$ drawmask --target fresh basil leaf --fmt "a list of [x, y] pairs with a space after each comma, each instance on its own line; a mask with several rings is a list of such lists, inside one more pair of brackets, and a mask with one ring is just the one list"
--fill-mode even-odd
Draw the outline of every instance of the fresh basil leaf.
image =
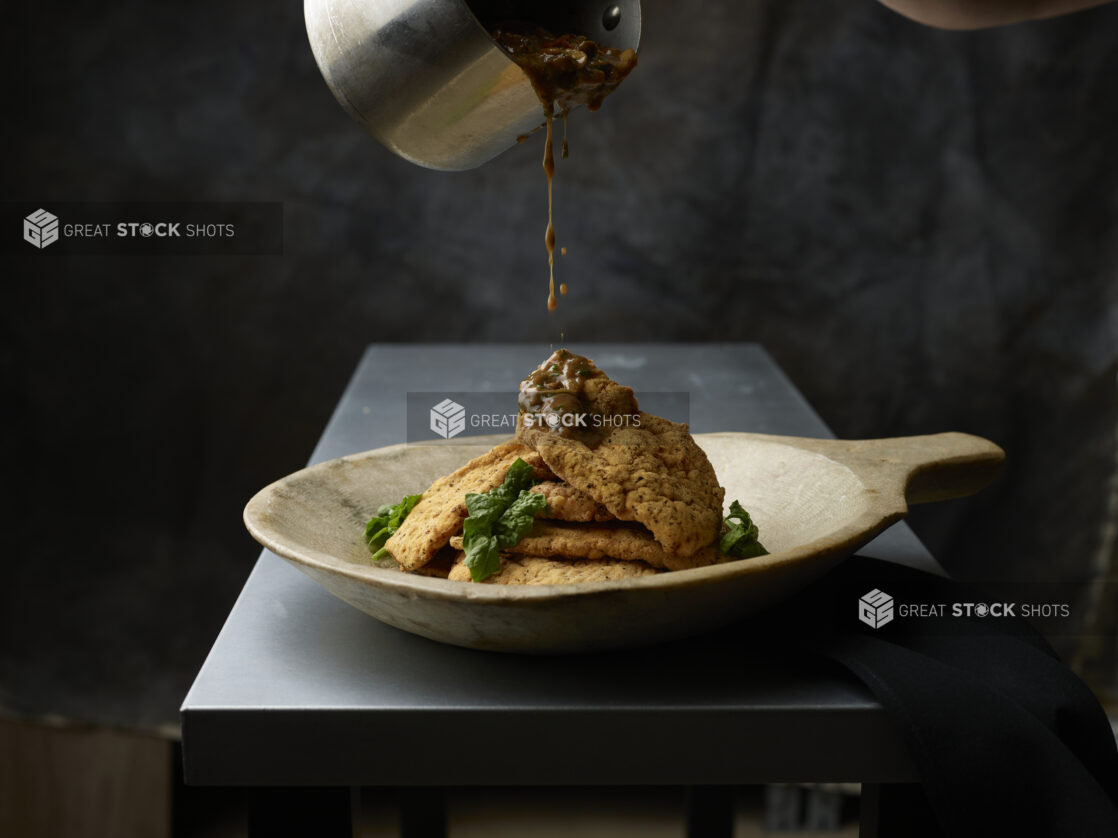
[[495, 490], [489, 493], [470, 493], [466, 495], [466, 503], [469, 514], [463, 523], [463, 549], [465, 553], [465, 564], [470, 571], [472, 580], [478, 583], [500, 569], [499, 547], [497, 539], [493, 534], [493, 527], [506, 506], [502, 498], [498, 497]]
[[503, 483], [489, 494], [502, 502], [505, 508], [509, 506], [518, 498], [522, 491], [530, 488], [535, 483], [535, 474], [533, 468], [518, 457], [511, 465], [506, 473]]
[[382, 559], [389, 555], [384, 545], [387, 540], [398, 528], [421, 498], [421, 493], [404, 497], [397, 505], [382, 505], [366, 525], [365, 534], [365, 541], [373, 555], [373, 559]]
[[484, 534], [479, 530], [468, 541], [464, 535], [465, 563], [470, 572], [472, 581], [480, 582], [497, 572], [500, 568], [500, 550], [496, 536]]
[[751, 558], [769, 554], [759, 540], [759, 534], [758, 527], [752, 521], [747, 511], [736, 500], [731, 503], [729, 515], [725, 517], [724, 523], [728, 530], [721, 538], [719, 545], [720, 552], [725, 555], [741, 559]]
[[[463, 548], [465, 552], [465, 563], [471, 574], [472, 581], [481, 581], [499, 570], [500, 566], [499, 549], [496, 537], [491, 534], [493, 519], [483, 516], [471, 516], [465, 519], [463, 526]], [[485, 495], [474, 495], [476, 508], [478, 498], [485, 498]]]
[[527, 533], [533, 525], [536, 514], [547, 509], [547, 502], [544, 496], [525, 489], [494, 524], [493, 531], [502, 549], [507, 549], [518, 543]]
[[496, 496], [492, 493], [468, 493], [465, 498], [468, 514], [467, 520], [483, 521], [490, 525], [497, 520], [509, 504], [503, 502], [503, 499]]
[[536, 510], [546, 508], [546, 499], [542, 496], [528, 491], [535, 481], [533, 468], [518, 457], [510, 466], [501, 485], [486, 493], [470, 493], [465, 496], [468, 516], [463, 523], [463, 548], [465, 552], [465, 563], [474, 582], [480, 582], [500, 569], [500, 550], [514, 545], [530, 529]]

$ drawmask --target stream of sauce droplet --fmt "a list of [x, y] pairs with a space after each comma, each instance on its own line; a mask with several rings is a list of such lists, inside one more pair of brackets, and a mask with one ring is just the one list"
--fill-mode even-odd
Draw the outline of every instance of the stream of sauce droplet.
[[[555, 164], [553, 132], [553, 117], [558, 114], [563, 122], [561, 157], [568, 158], [567, 117], [570, 109], [582, 103], [591, 111], [598, 110], [604, 100], [636, 66], [637, 58], [634, 49], [620, 49], [600, 45], [583, 36], [572, 34], [556, 35], [539, 26], [511, 22], [506, 26], [496, 25], [491, 32], [494, 39], [526, 73], [543, 107], [546, 119], [546, 135], [543, 165], [547, 177], [548, 221], [545, 237], [549, 267], [549, 291], [547, 306], [549, 313], [557, 309], [554, 275], [555, 232], [553, 222], [552, 199]], [[566, 283], [560, 283], [560, 295], [567, 295]]]
[[543, 165], [547, 178], [548, 223], [545, 235], [545, 244], [548, 252], [549, 274], [549, 294], [547, 304], [549, 312], [557, 309], [557, 300], [555, 295], [554, 266], [555, 234], [552, 215], [552, 199], [554, 172], [555, 168], [553, 145], [553, 116], [549, 113], [546, 118], [546, 135]]

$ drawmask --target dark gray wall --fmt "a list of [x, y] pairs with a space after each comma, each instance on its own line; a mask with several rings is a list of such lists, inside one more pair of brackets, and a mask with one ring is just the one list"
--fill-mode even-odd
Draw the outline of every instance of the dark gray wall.
[[925, 30], [866, 0], [709, 0], [703, 4], [647, 0], [640, 68], [599, 114], [577, 113], [570, 122], [572, 157], [559, 163], [555, 200], [558, 240], [570, 250], [557, 269], [572, 291], [555, 317], [545, 313], [544, 199], [539, 137], [472, 173], [429, 173], [391, 156], [350, 123], [317, 74], [303, 31], [301, 4], [240, 2], [69, 4], [46, 1], [13, 9], [6, 32], [4, 197], [13, 200], [278, 200], [286, 205], [286, 253], [281, 257], [73, 257], [47, 261], [31, 250], [7, 256], [2, 362], [10, 400], [6, 580], [0, 598], [0, 703], [16, 711], [157, 724], [175, 721], [175, 709], [258, 552], [240, 525], [241, 505], [258, 487], [304, 463], [364, 344], [371, 341], [444, 341], [597, 340], [761, 340], [839, 434], [856, 438], [960, 429], [992, 437], [1009, 451], [1007, 476], [976, 500], [919, 511], [914, 525], [945, 564], [960, 577], [1046, 580], [1056, 599], [1076, 599], [1113, 550], [1118, 290], [1118, 6], [992, 32], [961, 34]]

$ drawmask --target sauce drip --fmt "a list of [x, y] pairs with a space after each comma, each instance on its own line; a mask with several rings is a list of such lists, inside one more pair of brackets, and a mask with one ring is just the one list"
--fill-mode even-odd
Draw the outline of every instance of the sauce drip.
[[[573, 34], [556, 35], [539, 26], [511, 23], [502, 25], [491, 33], [494, 39], [522, 69], [530, 80], [543, 108], [546, 122], [546, 134], [543, 165], [547, 177], [548, 205], [548, 222], [545, 238], [549, 267], [548, 311], [554, 311], [557, 306], [554, 278], [555, 233], [553, 224], [552, 199], [555, 163], [554, 159], [553, 118], [558, 114], [563, 121], [562, 158], [568, 157], [567, 116], [572, 108], [582, 104], [592, 111], [598, 110], [605, 99], [636, 66], [637, 56], [633, 49], [619, 49], [600, 45], [584, 36]], [[566, 295], [565, 285], [560, 285], [560, 293]]]
[[547, 190], [548, 222], [545, 235], [545, 245], [548, 253], [549, 275], [549, 294], [547, 304], [548, 312], [554, 311], [557, 306], [557, 300], [555, 294], [554, 271], [554, 254], [556, 238], [553, 224], [552, 201], [553, 185], [555, 166], [552, 134], [553, 130], [553, 116], [549, 113], [546, 117], [546, 135], [543, 164], [547, 180]]

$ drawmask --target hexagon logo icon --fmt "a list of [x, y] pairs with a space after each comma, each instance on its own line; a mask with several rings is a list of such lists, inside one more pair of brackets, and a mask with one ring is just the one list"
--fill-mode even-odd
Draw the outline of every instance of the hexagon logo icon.
[[859, 620], [873, 628], [877, 629], [891, 622], [894, 617], [894, 600], [890, 595], [878, 589], [874, 589], [859, 599], [858, 616]]
[[450, 439], [461, 433], [465, 427], [465, 407], [447, 398], [432, 407], [430, 411], [430, 429], [439, 436], [445, 439]]
[[41, 250], [59, 239], [58, 225], [59, 227], [58, 217], [41, 208], [25, 218], [23, 225], [23, 234], [24, 240]]

